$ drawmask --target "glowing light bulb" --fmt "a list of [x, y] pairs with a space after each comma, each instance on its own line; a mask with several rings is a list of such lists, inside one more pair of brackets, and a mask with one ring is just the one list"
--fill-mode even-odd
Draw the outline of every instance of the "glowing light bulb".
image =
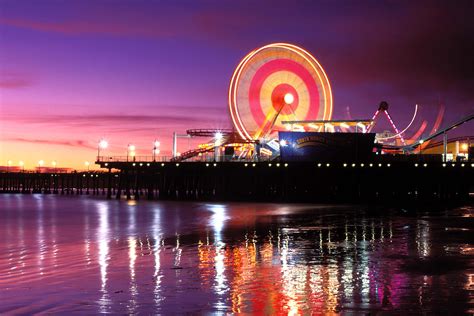
[[100, 139], [99, 146], [101, 149], [104, 149], [108, 147], [108, 142], [104, 139], [102, 139], [101, 141]]
[[289, 93], [286, 93], [284, 96], [284, 100], [286, 104], [292, 104], [294, 102], [294, 98], [293, 94]]
[[215, 132], [215, 139], [217, 140], [221, 140], [223, 138], [223, 134], [221, 132], [217, 132], [216, 134]]

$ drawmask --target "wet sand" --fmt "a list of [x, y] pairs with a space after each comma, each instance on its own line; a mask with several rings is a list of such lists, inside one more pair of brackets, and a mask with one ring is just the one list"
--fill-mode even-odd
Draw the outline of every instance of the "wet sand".
[[335, 312], [358, 314], [373, 312], [460, 314], [474, 312], [474, 207], [470, 206], [449, 209], [434, 213], [386, 209], [372, 213], [359, 206], [295, 205], [272, 204], [108, 201], [94, 198], [35, 195], [0, 195], [0, 313], [69, 313], [84, 314], [109, 313], [275, 313], [306, 313], [321, 314]]

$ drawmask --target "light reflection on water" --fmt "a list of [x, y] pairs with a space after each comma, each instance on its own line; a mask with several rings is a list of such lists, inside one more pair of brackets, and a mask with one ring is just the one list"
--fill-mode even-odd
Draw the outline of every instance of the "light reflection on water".
[[392, 211], [383, 216], [374, 216], [361, 209], [317, 206], [254, 204], [165, 203], [109, 201], [80, 198], [2, 195], [0, 201], [0, 313], [72, 312], [81, 313], [179, 313], [183, 312], [278, 313], [286, 314], [347, 312], [356, 313], [388, 311], [464, 313], [474, 311], [474, 255], [470, 241], [473, 224], [472, 208], [462, 208], [435, 215], [405, 216]]

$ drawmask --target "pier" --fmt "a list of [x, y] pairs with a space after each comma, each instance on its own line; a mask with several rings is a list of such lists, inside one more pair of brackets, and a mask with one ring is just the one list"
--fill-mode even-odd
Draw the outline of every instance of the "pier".
[[104, 171], [100, 172], [45, 173], [13, 172], [0, 173], [0, 193], [83, 195], [95, 195], [110, 199], [187, 200], [215, 201], [219, 200], [236, 201], [307, 202], [418, 201], [449, 201], [469, 199], [470, 192], [474, 192], [474, 162], [448, 162], [421, 160], [417, 156], [417, 161], [398, 161], [394, 159], [380, 159], [367, 162], [194, 162], [149, 162], [97, 161]]

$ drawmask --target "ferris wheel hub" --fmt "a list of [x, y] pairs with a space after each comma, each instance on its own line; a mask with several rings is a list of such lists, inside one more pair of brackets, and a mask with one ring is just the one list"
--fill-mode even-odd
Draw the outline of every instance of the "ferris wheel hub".
[[294, 98], [293, 94], [289, 93], [286, 93], [284, 97], [284, 99], [285, 103], [289, 105], [293, 104], [294, 100]]

